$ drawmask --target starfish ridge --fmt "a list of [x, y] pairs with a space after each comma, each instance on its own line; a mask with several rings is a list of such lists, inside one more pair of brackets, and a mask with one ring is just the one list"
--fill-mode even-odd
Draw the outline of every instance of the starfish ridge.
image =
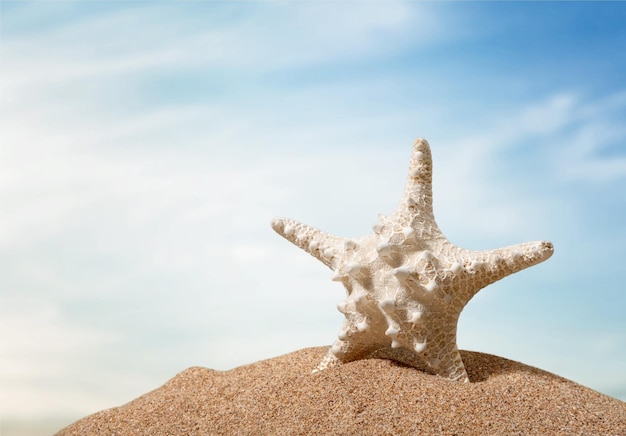
[[393, 348], [410, 356], [409, 364], [429, 371], [442, 377], [465, 382], [469, 380], [456, 343], [457, 322], [462, 309], [480, 289], [506, 276], [548, 259], [553, 254], [553, 245], [546, 241], [524, 243], [488, 251], [471, 251], [456, 246], [447, 240], [435, 222], [432, 206], [432, 159], [427, 140], [419, 139], [414, 143], [409, 168], [409, 175], [404, 194], [396, 210], [388, 217], [380, 216], [378, 223], [373, 226], [373, 233], [363, 237], [351, 239], [331, 235], [291, 219], [275, 218], [271, 224], [275, 231], [319, 260], [334, 271], [333, 280], [340, 281], [347, 290], [347, 299], [337, 305], [339, 311], [345, 315], [345, 320], [336, 340], [315, 371], [322, 370], [348, 362], [369, 357], [374, 353], [394, 355]]

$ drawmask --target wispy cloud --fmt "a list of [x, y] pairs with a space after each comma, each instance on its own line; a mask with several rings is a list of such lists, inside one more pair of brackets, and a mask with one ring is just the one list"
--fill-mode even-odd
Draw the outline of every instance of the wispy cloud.
[[576, 111], [576, 116], [572, 121], [567, 132], [562, 132], [562, 141], [568, 145], [566, 149], [561, 150], [557, 158], [559, 162], [558, 175], [567, 180], [575, 180], [598, 183], [609, 183], [615, 181], [626, 180], [626, 129], [620, 117], [626, 110], [626, 91], [621, 91], [590, 104], [580, 103]]
[[194, 5], [198, 12], [219, 17], [229, 16], [228, 24], [209, 17], [209, 26], [190, 21], [189, 10], [192, 6], [177, 8], [167, 4], [144, 6], [91, 15], [79, 21], [55, 28], [6, 39], [3, 43], [3, 56], [6, 67], [3, 79], [3, 94], [14, 102], [23, 99], [24, 93], [42, 92], [42, 87], [84, 80], [100, 80], [105, 77], [114, 78], [122, 75], [196, 69], [229, 72], [234, 70], [247, 73], [322, 64], [344, 58], [389, 54], [408, 44], [403, 38], [409, 25], [420, 30], [418, 34], [425, 44], [441, 34], [435, 15], [427, 10], [421, 11], [402, 3], [368, 4], [356, 9], [348, 4], [309, 4], [305, 7], [272, 2], [256, 12], [254, 7], [243, 8], [220, 4]]

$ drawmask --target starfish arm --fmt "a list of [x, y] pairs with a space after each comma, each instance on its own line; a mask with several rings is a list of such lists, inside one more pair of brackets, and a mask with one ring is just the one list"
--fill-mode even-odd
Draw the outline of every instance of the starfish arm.
[[471, 289], [470, 294], [465, 297], [464, 304], [483, 288], [507, 276], [547, 260], [553, 253], [553, 243], [546, 241], [537, 241], [513, 245], [497, 249], [485, 251], [466, 251], [467, 255], [465, 256], [464, 267], [465, 272], [474, 277], [475, 286]]
[[335, 270], [338, 259], [338, 256], [343, 249], [346, 239], [329, 234], [297, 221], [287, 218], [274, 218], [271, 223], [272, 227], [276, 232], [320, 261], [333, 270]]
[[508, 246], [508, 251], [514, 250], [517, 253], [513, 256], [517, 258], [517, 265], [521, 265], [515, 272], [528, 267], [535, 265], [544, 261], [551, 257], [554, 251], [554, 248], [552, 243], [548, 241], [534, 241], [536, 242], [531, 242], [519, 244], [509, 247]]
[[[442, 236], [434, 218], [432, 196], [432, 159], [430, 147], [427, 141], [423, 139], [417, 139], [412, 148], [407, 180], [402, 198], [391, 219], [390, 222], [400, 222], [407, 228], [411, 228], [418, 231], [419, 236], [423, 238], [438, 238]], [[385, 224], [385, 220], [380, 224]]]
[[432, 215], [432, 157], [430, 147], [427, 141], [423, 139], [417, 139], [414, 143], [412, 150], [408, 171], [408, 176], [402, 200], [409, 203], [413, 209], [413, 213], [417, 212], [423, 214]]
[[[325, 356], [313, 372], [321, 371], [330, 368], [335, 367], [350, 362], [366, 358], [384, 345], [373, 342], [368, 343], [364, 334], [362, 338], [353, 338], [337, 339], [330, 348]], [[348, 325], [344, 323], [343, 332], [347, 329]]]
[[553, 253], [553, 243], [546, 241], [537, 241], [518, 244], [485, 252], [485, 262], [487, 269], [493, 273], [494, 282], [504, 277], [540, 263], [548, 259]]
[[441, 358], [435, 357], [427, 356], [426, 361], [432, 371], [439, 376], [447, 379], [456, 381], [469, 382], [469, 378], [455, 341], [449, 341], [439, 350], [442, 354]]
[[329, 350], [325, 356], [315, 369], [311, 372], [314, 373], [321, 371], [338, 366], [342, 365], [344, 363], [337, 358], [335, 354], [330, 350]]

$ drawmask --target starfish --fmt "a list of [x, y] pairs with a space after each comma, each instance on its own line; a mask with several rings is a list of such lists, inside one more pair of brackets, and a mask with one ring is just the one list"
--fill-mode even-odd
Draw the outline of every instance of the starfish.
[[529, 242], [487, 251], [473, 251], [461, 248], [448, 241], [436, 224], [432, 207], [432, 161], [430, 148], [427, 140], [419, 139], [413, 145], [408, 178], [403, 196], [395, 211], [388, 218], [381, 215], [371, 234], [358, 238], [346, 238], [335, 236], [288, 218], [273, 218], [272, 228], [282, 236], [310, 254], [334, 271], [332, 279], [341, 282], [347, 290], [347, 299], [336, 306], [346, 317], [336, 340], [314, 372], [370, 357], [375, 353], [397, 350], [409, 354], [415, 366], [447, 379], [468, 382], [468, 376], [457, 347], [456, 336], [459, 315], [471, 298], [484, 287], [506, 276], [548, 259], [553, 253], [553, 244], [546, 241]]

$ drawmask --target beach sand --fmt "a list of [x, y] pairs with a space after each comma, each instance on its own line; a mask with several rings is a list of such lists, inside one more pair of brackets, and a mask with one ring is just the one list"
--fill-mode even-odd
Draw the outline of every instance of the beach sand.
[[81, 435], [328, 435], [626, 435], [626, 403], [547, 372], [497, 356], [467, 351], [460, 351], [472, 383], [451, 382], [393, 361], [379, 358], [358, 361], [317, 373], [310, 374], [329, 348], [320, 347], [300, 350], [286, 355], [225, 371], [194, 367], [181, 372], [161, 387], [119, 407], [99, 412], [82, 419], [58, 432], [59, 436]]

